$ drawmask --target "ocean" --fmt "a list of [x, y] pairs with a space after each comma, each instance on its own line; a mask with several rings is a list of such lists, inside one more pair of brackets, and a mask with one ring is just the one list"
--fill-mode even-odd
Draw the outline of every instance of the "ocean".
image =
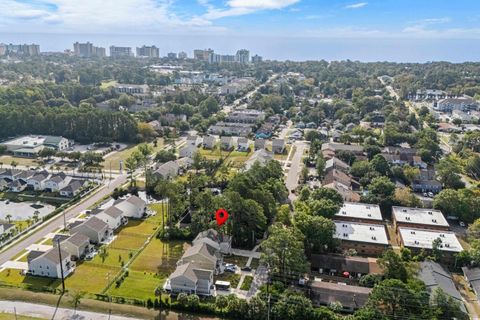
[[107, 48], [111, 45], [137, 47], [144, 45], [155, 45], [160, 48], [160, 52], [163, 57], [169, 52], [185, 51], [191, 58], [194, 49], [212, 48], [219, 54], [233, 54], [239, 49], [245, 48], [250, 50], [251, 55], [258, 54], [266, 59], [302, 61], [307, 60], [357, 60], [366, 62], [381, 61], [406, 62], [448, 61], [452, 62], [479, 61], [480, 49], [480, 41], [467, 39], [396, 39], [374, 38], [318, 38], [298, 36], [298, 37], [227, 36], [190, 35], [140, 34], [61, 34], [31, 33], [27, 34], [15, 33], [0, 33], [0, 43], [36, 43], [40, 45], [41, 51], [62, 51], [66, 49], [72, 49], [75, 41], [83, 42], [90, 41], [95, 45]]

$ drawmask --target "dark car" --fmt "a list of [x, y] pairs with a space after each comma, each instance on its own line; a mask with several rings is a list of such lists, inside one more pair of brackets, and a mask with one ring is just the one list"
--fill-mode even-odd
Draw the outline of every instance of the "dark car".
[[247, 266], [243, 267], [240, 269], [243, 271], [252, 271], [252, 268]]

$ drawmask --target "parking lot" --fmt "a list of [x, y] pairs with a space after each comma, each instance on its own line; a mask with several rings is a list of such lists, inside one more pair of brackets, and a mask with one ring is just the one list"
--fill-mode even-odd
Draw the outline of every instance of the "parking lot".
[[6, 216], [10, 216], [11, 221], [23, 221], [34, 217], [34, 213], [38, 210], [38, 218], [42, 218], [55, 210], [54, 206], [43, 203], [23, 202], [14, 202], [7, 200], [0, 200], [0, 220], [8, 220]]

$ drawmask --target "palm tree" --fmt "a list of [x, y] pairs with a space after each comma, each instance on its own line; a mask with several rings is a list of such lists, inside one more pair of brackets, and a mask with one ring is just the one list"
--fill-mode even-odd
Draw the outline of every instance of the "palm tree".
[[11, 214], [7, 214], [5, 218], [7, 219], [8, 223], [11, 223], [12, 215]]
[[12, 160], [11, 165], [11, 167], [16, 168], [18, 164], [19, 163], [14, 160]]
[[33, 221], [31, 218], [27, 218], [26, 221], [28, 227], [30, 227], [32, 225]]
[[109, 254], [105, 247], [102, 247], [99, 252], [98, 256], [102, 259], [102, 263], [104, 263], [104, 262], [108, 256]]
[[39, 218], [39, 215], [40, 213], [37, 209], [33, 214], [33, 218], [34, 222], [38, 222]]
[[85, 294], [84, 292], [80, 291], [73, 291], [71, 294], [71, 303], [74, 307], [74, 316], [76, 313], [77, 306], [81, 303], [81, 300]]

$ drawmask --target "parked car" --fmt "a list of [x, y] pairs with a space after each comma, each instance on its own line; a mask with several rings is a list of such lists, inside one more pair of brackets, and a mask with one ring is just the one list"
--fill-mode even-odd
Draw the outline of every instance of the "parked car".
[[431, 192], [428, 192], [428, 197], [433, 198], [434, 196], [435, 195]]
[[252, 268], [248, 266], [246, 266], [240, 269], [243, 271], [249, 271], [247, 272], [252, 271]]
[[462, 221], [460, 221], [459, 224], [461, 227], [466, 227], [466, 224]]

